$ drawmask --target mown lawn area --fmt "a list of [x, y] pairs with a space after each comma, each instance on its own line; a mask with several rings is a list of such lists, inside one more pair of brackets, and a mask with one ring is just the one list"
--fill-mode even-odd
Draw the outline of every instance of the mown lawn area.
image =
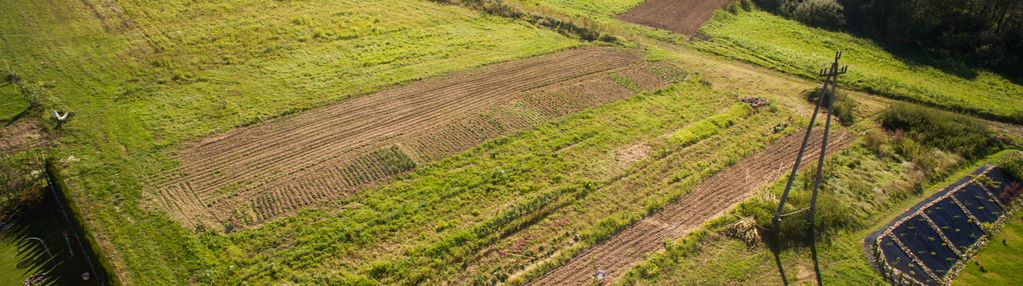
[[993, 236], [985, 247], [981, 249], [978, 253], [953, 282], [954, 285], [1013, 285], [1023, 280], [1023, 231], [1023, 216], [1018, 211], [1008, 222], [1005, 227]]
[[4, 124], [8, 122], [28, 107], [28, 104], [20, 94], [14, 85], [0, 83], [0, 124]]
[[713, 19], [704, 25], [701, 31], [713, 39], [706, 41], [694, 41], [691, 46], [702, 51], [755, 64], [788, 73], [816, 79], [822, 64], [832, 61], [836, 50], [842, 50], [844, 54], [841, 62], [849, 66], [849, 72], [842, 80], [845, 86], [883, 96], [922, 103], [951, 110], [966, 112], [990, 118], [1019, 123], [1023, 122], [1023, 87], [997, 74], [982, 70], [974, 70], [955, 62], [938, 62], [934, 60], [918, 60], [924, 57], [912, 54], [901, 56], [890, 53], [876, 43], [847, 34], [808, 27], [796, 22], [760, 10], [742, 11], [735, 14], [719, 10]]
[[26, 279], [32, 274], [17, 267], [19, 260], [18, 251], [16, 241], [11, 240], [0, 237], [0, 284], [5, 285], [20, 285]]

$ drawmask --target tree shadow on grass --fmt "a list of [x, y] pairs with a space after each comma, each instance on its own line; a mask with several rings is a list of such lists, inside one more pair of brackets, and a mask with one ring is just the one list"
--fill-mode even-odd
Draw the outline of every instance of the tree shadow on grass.
[[33, 108], [29, 106], [22, 111], [10, 119], [3, 127], [7, 127], [12, 125], [20, 119], [30, 114]]
[[939, 55], [934, 52], [890, 44], [882, 42], [875, 42], [883, 49], [912, 68], [920, 69], [929, 67], [937, 69], [945, 73], [967, 80], [975, 80], [979, 75], [980, 68], [973, 66], [964, 61], [947, 56]]
[[[984, 67], [976, 63], [972, 63], [965, 59], [958, 58], [954, 56], [926, 50], [887, 43], [883, 41], [873, 40], [877, 45], [897, 59], [901, 61], [912, 68], [933, 68], [965, 80], [974, 80], [978, 78], [981, 71], [989, 71], [997, 74], [1013, 84], [1018, 85], [1023, 85], [1023, 74], [1014, 73], [1010, 71]], [[863, 35], [851, 34], [858, 37], [865, 38]]]
[[82, 261], [82, 254], [71, 248], [70, 241], [66, 240], [65, 236], [70, 230], [62, 219], [51, 195], [44, 193], [43, 199], [37, 202], [12, 208], [13, 218], [0, 224], [0, 243], [7, 243], [17, 245], [17, 262], [16, 267], [21, 275], [31, 277], [39, 274], [47, 278], [42, 285], [95, 285], [94, 281], [82, 281], [82, 273], [90, 271]]

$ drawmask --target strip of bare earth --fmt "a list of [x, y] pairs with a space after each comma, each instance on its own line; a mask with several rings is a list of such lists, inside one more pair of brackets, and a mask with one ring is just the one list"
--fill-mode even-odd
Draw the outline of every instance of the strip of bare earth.
[[179, 153], [180, 167], [163, 174], [151, 184], [163, 208], [184, 224], [214, 226], [221, 222], [242, 220], [241, 224], [257, 224], [274, 218], [292, 214], [303, 208], [337, 200], [367, 187], [387, 181], [424, 163], [468, 149], [486, 140], [564, 115], [633, 96], [635, 92], [611, 80], [609, 75], [618, 74], [624, 76], [648, 90], [658, 89], [669, 83], [644, 69], [646, 65], [635, 52], [612, 48], [583, 48], [475, 69], [439, 78], [426, 80], [252, 127], [240, 128], [222, 135], [190, 143]]
[[[774, 142], [761, 151], [746, 158], [703, 182], [678, 201], [670, 204], [657, 213], [636, 223], [610, 239], [586, 251], [531, 283], [533, 285], [589, 285], [595, 282], [592, 276], [596, 270], [604, 270], [609, 276], [605, 282], [614, 283], [631, 267], [642, 260], [645, 255], [661, 248], [664, 241], [678, 239], [710, 220], [722, 215], [752, 195], [754, 191], [775, 181], [790, 169], [804, 133], [797, 133]], [[829, 153], [837, 152], [853, 142], [854, 136], [848, 133], [839, 133], [829, 140]], [[813, 132], [804, 160], [816, 157], [819, 151], [822, 132]]]

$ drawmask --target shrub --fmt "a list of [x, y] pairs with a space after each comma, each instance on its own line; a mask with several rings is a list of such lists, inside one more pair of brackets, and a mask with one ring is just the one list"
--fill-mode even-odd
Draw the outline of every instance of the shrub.
[[[784, 247], [796, 247], [806, 245], [809, 241], [809, 230], [808, 209], [811, 196], [811, 186], [815, 168], [809, 168], [800, 175], [801, 183], [797, 182], [789, 195], [782, 213], [787, 215], [781, 219], [779, 238]], [[826, 185], [822, 185], [818, 195], [816, 207], [814, 224], [817, 238], [821, 239], [842, 230], [861, 226], [850, 206], [841, 203]], [[765, 238], [772, 241], [775, 237], [772, 221], [778, 202], [778, 196], [758, 197], [739, 206], [738, 215], [752, 217], [761, 229], [765, 230]]]
[[967, 158], [979, 158], [1001, 148], [1001, 143], [993, 132], [986, 126], [972, 118], [962, 115], [919, 106], [902, 103], [893, 105], [881, 113], [880, 119], [883, 127], [891, 131], [903, 131], [908, 136], [924, 145], [952, 152]]
[[1011, 175], [1018, 181], [1023, 181], [1023, 153], [1019, 152], [1014, 153], [1009, 155], [1002, 158], [997, 164], [1000, 167], [1007, 171]]
[[[855, 114], [857, 107], [857, 102], [843, 92], [838, 92], [834, 99], [835, 100], [832, 106], [832, 111], [838, 122], [844, 126], [849, 126], [855, 123]], [[815, 102], [817, 98], [820, 94], [818, 89], [814, 89], [803, 92], [808, 101]], [[822, 108], [826, 108], [828, 103], [826, 100], [823, 104]]]
[[845, 10], [843, 5], [834, 0], [754, 0], [757, 6], [788, 18], [792, 18], [804, 24], [811, 26], [830, 29], [839, 29], [845, 26]]
[[747, 11], [751, 11], [753, 7], [753, 5], [752, 0], [740, 0], [739, 3], [740, 7], [744, 10]]
[[811, 26], [832, 29], [839, 29], [845, 25], [844, 7], [834, 0], [805, 0], [795, 6], [791, 13], [793, 18], [803, 23]]

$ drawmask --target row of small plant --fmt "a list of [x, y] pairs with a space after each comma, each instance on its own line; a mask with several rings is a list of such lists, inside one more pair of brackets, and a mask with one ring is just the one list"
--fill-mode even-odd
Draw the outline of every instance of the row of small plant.
[[[882, 129], [873, 128], [865, 134], [858, 145], [827, 158], [825, 169], [825, 179], [818, 199], [815, 226], [819, 244], [827, 251], [836, 236], [846, 236], [874, 223], [871, 218], [911, 197], [922, 195], [926, 186], [944, 179], [966, 162], [986, 157], [1013, 144], [1000, 137], [973, 118], [921, 106], [906, 104], [895, 104], [882, 112], [876, 121]], [[773, 243], [772, 221], [783, 180], [770, 189], [742, 204], [728, 216], [707, 224], [700, 230], [679, 241], [668, 244], [666, 251], [653, 256], [629, 272], [623, 281], [625, 285], [659, 283], [671, 278], [682, 258], [696, 256], [704, 246], [713, 243], [709, 238], [722, 236], [743, 241], [754, 251], [768, 251], [767, 247], [757, 246]], [[785, 208], [778, 242], [787, 250], [803, 251], [809, 241], [806, 214], [810, 194], [808, 190], [813, 181], [813, 171], [802, 171], [797, 178], [796, 185]], [[998, 164], [1016, 174], [1023, 174], [1023, 160], [1000, 160]], [[1004, 158], [1019, 158], [1019, 153]], [[908, 165], [899, 162], [913, 163]]]
[[708, 137], [715, 135], [722, 129], [731, 126], [735, 121], [745, 117], [753, 112], [753, 108], [748, 104], [744, 103], [738, 103], [733, 105], [723, 112], [714, 115], [703, 120], [697, 122], [677, 131], [671, 135], [671, 140], [676, 144], [684, 146], [688, 146]]

